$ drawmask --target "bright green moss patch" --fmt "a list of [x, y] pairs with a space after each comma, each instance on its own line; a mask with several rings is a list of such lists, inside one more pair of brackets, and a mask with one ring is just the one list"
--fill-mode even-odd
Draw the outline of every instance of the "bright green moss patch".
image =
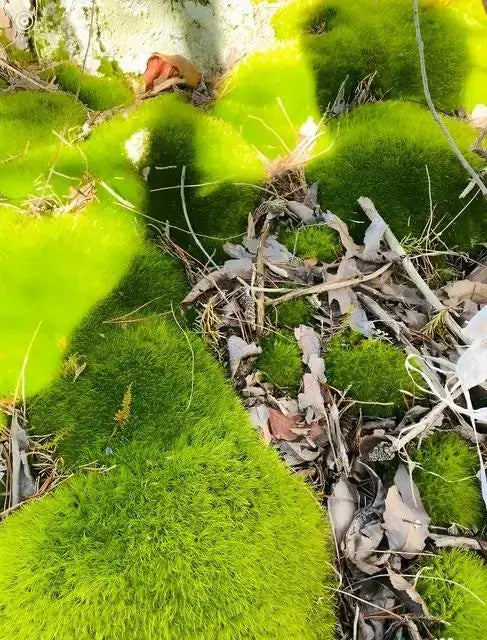
[[[63, 93], [54, 93], [28, 91], [0, 94], [0, 161], [4, 162], [9, 159], [36, 149], [40, 149], [60, 141], [55, 132], [69, 139], [69, 133], [82, 125], [86, 117], [85, 110], [73, 97]], [[7, 165], [2, 164], [2, 173]]]
[[[310, 182], [319, 181], [320, 204], [346, 220], [365, 218], [358, 212], [357, 197], [369, 196], [398, 237], [412, 236], [418, 239], [422, 236], [430, 215], [428, 168], [434, 212], [432, 229], [438, 233], [444, 231], [441, 238], [453, 248], [467, 249], [484, 240], [487, 229], [487, 219], [485, 215], [485, 202], [480, 196], [474, 199], [454, 224], [449, 225], [469, 200], [459, 200], [459, 196], [468, 182], [468, 176], [451, 150], [445, 138], [427, 110], [417, 105], [397, 102], [386, 102], [358, 107], [349, 116], [339, 119], [335, 144], [329, 152], [311, 163], [307, 171], [307, 177]], [[446, 123], [457, 143], [473, 166], [480, 168], [483, 161], [469, 150], [476, 134], [469, 126], [452, 119], [445, 119]]]
[[236, 66], [229, 76], [222, 84], [219, 97], [213, 111], [217, 116], [230, 123], [240, 132], [244, 139], [253, 145], [269, 160], [286, 155], [295, 148], [300, 139], [299, 131], [310, 117], [317, 124], [320, 120], [320, 113], [317, 106], [313, 73], [307, 64], [297, 43], [285, 43], [264, 51], [251, 54]]
[[29, 344], [38, 328], [26, 368], [26, 390], [28, 394], [34, 393], [46, 385], [56, 373], [71, 333], [76, 327], [85, 313], [119, 281], [131, 259], [139, 251], [140, 233], [138, 223], [133, 214], [120, 211], [105, 198], [101, 203], [94, 203], [81, 213], [37, 218], [2, 207], [0, 218], [0, 235], [9, 239], [0, 250], [0, 298], [9, 303], [0, 305], [0, 395], [8, 395], [14, 391]]
[[425, 507], [434, 525], [448, 527], [453, 523], [468, 528], [481, 528], [485, 518], [485, 508], [481, 496], [480, 486], [476, 476], [479, 465], [477, 451], [457, 435], [450, 433], [440, 433], [423, 441], [420, 447], [414, 454], [414, 459], [419, 465], [414, 474], [414, 479], [418, 486]]
[[[411, 3], [406, 0], [390, 0], [386, 3], [375, 0], [346, 0], [341, 2], [321, 0], [305, 1], [295, 0], [278, 11], [274, 19], [276, 30], [280, 38], [301, 37], [301, 44], [316, 75], [318, 100], [322, 110], [334, 102], [342, 83], [346, 80], [345, 97], [352, 98], [359, 82], [374, 72], [373, 91], [380, 96], [424, 100]], [[469, 28], [456, 12], [436, 0], [420, 3], [420, 16], [430, 88], [435, 103], [443, 109], [452, 110], [463, 105], [464, 79], [475, 64], [470, 58], [475, 54], [469, 50]]]
[[365, 339], [356, 331], [337, 334], [331, 339], [325, 359], [327, 376], [331, 385], [343, 391], [347, 389], [350, 397], [364, 404], [359, 405], [365, 415], [388, 417], [401, 412], [405, 408], [403, 391], [414, 392], [414, 385], [405, 369], [405, 355], [400, 349], [379, 339]]
[[265, 374], [268, 380], [279, 387], [295, 392], [299, 388], [303, 371], [302, 372], [301, 352], [292, 332], [288, 331], [279, 331], [261, 341], [262, 352], [256, 363], [256, 367]]
[[301, 297], [281, 303], [271, 309], [270, 316], [278, 326], [296, 327], [309, 322], [312, 316], [313, 310], [313, 306], [309, 300]]
[[304, 226], [294, 230], [286, 230], [280, 233], [279, 240], [292, 252], [299, 257], [305, 259], [314, 259], [324, 263], [329, 263], [334, 262], [341, 252], [341, 247], [337, 233], [325, 224]]
[[127, 81], [122, 75], [115, 73], [113, 68], [107, 61], [100, 66], [100, 76], [92, 75], [82, 71], [75, 63], [68, 62], [57, 65], [55, 69], [55, 75], [58, 85], [65, 91], [79, 97], [80, 101], [88, 107], [98, 111], [102, 111], [130, 104], [134, 99], [134, 94]]
[[487, 623], [487, 568], [482, 558], [471, 551], [460, 549], [439, 550], [437, 555], [433, 557], [424, 557], [421, 567], [430, 567], [422, 570], [418, 583], [418, 589], [427, 604], [431, 616], [444, 621], [449, 625], [437, 625], [437, 634], [455, 640], [477, 640], [483, 637]]

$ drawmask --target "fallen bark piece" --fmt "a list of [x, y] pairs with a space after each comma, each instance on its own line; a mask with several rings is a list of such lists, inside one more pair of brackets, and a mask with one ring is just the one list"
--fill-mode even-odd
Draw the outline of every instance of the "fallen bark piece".
[[229, 358], [229, 363], [232, 377], [235, 375], [242, 360], [252, 356], [260, 355], [263, 350], [254, 343], [248, 343], [238, 336], [233, 335], [228, 338], [227, 343]]

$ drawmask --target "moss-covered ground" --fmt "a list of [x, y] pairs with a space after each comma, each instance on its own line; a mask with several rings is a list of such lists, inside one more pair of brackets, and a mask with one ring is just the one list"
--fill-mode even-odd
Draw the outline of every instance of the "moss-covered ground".
[[[54, 69], [61, 92], [15, 91], [0, 94], [0, 237], [0, 396], [12, 396], [24, 367], [30, 433], [51, 438], [71, 478], [49, 495], [14, 512], [0, 525], [0, 640], [42, 640], [168, 640], [184, 638], [211, 640], [332, 640], [335, 622], [330, 531], [314, 494], [257, 438], [229, 382], [177, 308], [188, 287], [181, 266], [152, 244], [153, 236], [164, 231], [198, 258], [221, 257], [222, 241], [241, 235], [271, 173], [295, 159], [309, 182], [318, 182], [318, 203], [349, 222], [358, 237], [356, 199], [368, 195], [397, 235], [420, 243], [432, 213], [430, 230], [451, 248], [469, 249], [485, 241], [485, 201], [458, 199], [469, 180], [424, 105], [410, 2], [294, 0], [278, 10], [273, 21], [280, 43], [241, 60], [221, 82], [209, 113], [177, 95], [167, 95], [135, 104], [131, 86], [114, 64], [103, 60], [99, 76], [90, 76], [68, 61]], [[420, 10], [428, 75], [434, 100], [459, 147], [476, 170], [483, 161], [470, 150], [477, 133], [454, 115], [486, 100], [486, 18], [477, 1], [426, 0]], [[378, 417], [402, 416], [415, 391], [402, 350], [386, 341], [341, 330], [331, 337], [325, 356], [328, 382], [355, 399], [363, 414]], [[486, 519], [476, 479], [477, 453], [455, 436], [444, 434], [428, 439], [412, 454], [418, 465], [414, 476], [434, 525], [481, 528]], [[437, 628], [456, 639], [477, 640], [485, 629], [486, 567], [472, 552], [449, 550], [425, 558], [418, 586], [433, 616], [451, 625]], [[280, 304], [268, 320], [280, 329], [264, 338], [256, 366], [278, 390], [297, 395], [304, 368], [292, 327], [312, 321], [312, 305], [303, 298]], [[342, 253], [334, 231], [322, 224], [284, 230], [279, 239], [300, 259], [333, 263]], [[360, 81], [374, 73], [369, 97], [383, 100], [360, 106], [353, 100]], [[88, 111], [118, 111], [86, 134]], [[325, 113], [344, 82], [345, 112]], [[320, 123], [318, 135], [300, 156], [294, 153]], [[70, 361], [87, 365], [79, 377], [72, 375]]]

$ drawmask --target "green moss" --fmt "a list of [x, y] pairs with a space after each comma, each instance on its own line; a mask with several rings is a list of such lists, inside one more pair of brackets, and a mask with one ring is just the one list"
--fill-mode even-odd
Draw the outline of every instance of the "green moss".
[[262, 352], [256, 363], [256, 367], [265, 374], [269, 381], [281, 388], [288, 389], [291, 393], [296, 392], [300, 385], [303, 371], [300, 349], [292, 333], [288, 331], [279, 331], [261, 341]]
[[22, 65], [27, 65], [36, 62], [36, 57], [30, 48], [26, 49], [20, 49], [8, 39], [5, 33], [0, 30], [0, 44], [6, 51], [9, 61]]
[[[305, 1], [296, 0], [277, 12], [274, 20], [278, 35], [285, 38], [301, 36], [301, 43], [316, 74], [317, 90], [320, 107], [324, 109], [333, 102], [343, 81], [347, 79], [345, 97], [352, 97], [359, 82], [376, 71], [372, 90], [377, 94], [393, 98], [410, 98], [423, 101], [424, 97], [420, 74], [418, 51], [414, 28], [412, 7], [408, 0], [390, 0], [386, 3], [375, 0], [347, 0], [343, 2], [320, 0]], [[442, 109], [452, 110], [464, 104], [464, 80], [476, 64], [471, 58], [475, 53], [468, 50], [470, 29], [457, 13], [441, 2], [432, 0], [420, 4], [420, 16], [430, 88], [435, 103]], [[480, 55], [478, 64], [485, 64]]]
[[[205, 437], [207, 424], [217, 416], [200, 417], [191, 443], [180, 443], [169, 452], [138, 451], [140, 460], [136, 468], [129, 461], [105, 477], [98, 474], [72, 480], [49, 497], [10, 517], [0, 529], [0, 634], [10, 640], [55, 638], [59, 640], [90, 640], [96, 635], [107, 640], [137, 638], [141, 640], [191, 638], [209, 640], [245, 640], [252, 638], [331, 640], [333, 623], [329, 594], [323, 582], [330, 586], [329, 545], [317, 505], [303, 484], [290, 477], [273, 452], [256, 442], [241, 411], [228, 410], [226, 424], [232, 430], [220, 440]], [[178, 360], [183, 345], [180, 341], [171, 355]]]
[[331, 339], [325, 359], [327, 376], [331, 385], [343, 391], [348, 389], [348, 396], [364, 404], [360, 407], [366, 415], [388, 417], [399, 413], [404, 410], [403, 390], [413, 393], [414, 385], [405, 369], [405, 355], [400, 349], [379, 339], [365, 339], [357, 331], [339, 333]]
[[[71, 468], [86, 461], [117, 465], [108, 475], [94, 474], [74, 478], [51, 495], [9, 518], [0, 529], [0, 636], [15, 640], [27, 633], [30, 640], [46, 638], [89, 640], [95, 635], [111, 640], [136, 637], [142, 640], [190, 638], [225, 640], [256, 638], [332, 640], [335, 613], [328, 593], [332, 583], [330, 536], [318, 506], [303, 482], [291, 476], [272, 450], [262, 445], [251, 428], [246, 415], [220, 369], [199, 339], [186, 335], [168, 319], [148, 318], [156, 311], [161, 314], [180, 293], [180, 273], [168, 258], [152, 251], [138, 260], [123, 284], [89, 316], [70, 347], [84, 356], [88, 367], [77, 381], [62, 377], [35, 400], [29, 417], [32, 431], [60, 434], [60, 451]], [[103, 322], [126, 312], [160, 291], [164, 297], [128, 317], [146, 319], [124, 325]], [[114, 416], [130, 384], [132, 392], [130, 415], [124, 430], [114, 432]]]
[[236, 66], [220, 88], [218, 100], [212, 111], [219, 117], [233, 125], [250, 144], [254, 145], [268, 160], [273, 160], [294, 150], [300, 139], [299, 134], [300, 129], [311, 116], [317, 124], [320, 120], [320, 113], [317, 107], [313, 74], [296, 43], [284, 43], [267, 50], [249, 55]]
[[422, 567], [431, 567], [422, 571], [418, 583], [418, 590], [426, 602], [431, 616], [444, 621], [449, 625], [437, 625], [437, 636], [442, 635], [455, 640], [477, 640], [483, 637], [487, 623], [487, 568], [483, 559], [471, 551], [460, 549], [439, 550], [437, 555], [433, 557], [425, 557], [422, 563]]
[[66, 94], [28, 91], [13, 92], [0, 95], [0, 159], [4, 173], [6, 159], [37, 149], [42, 149], [60, 141], [54, 132], [69, 138], [69, 133], [83, 124], [86, 116], [85, 109], [70, 96]]
[[329, 263], [334, 262], [341, 252], [341, 247], [337, 233], [325, 224], [305, 226], [295, 230], [285, 230], [280, 233], [279, 237], [279, 241], [285, 245], [291, 252], [303, 259], [314, 259], [324, 263]]
[[278, 326], [296, 327], [302, 324], [307, 324], [311, 319], [314, 307], [308, 299], [301, 297], [284, 302], [272, 308], [271, 317]]
[[432, 520], [434, 525], [448, 527], [453, 523], [468, 528], [481, 528], [485, 518], [485, 508], [481, 496], [480, 486], [476, 476], [479, 465], [477, 451], [457, 435], [450, 433], [440, 433], [423, 441], [420, 447], [413, 456], [419, 467], [415, 470], [414, 477], [419, 489], [425, 507]]
[[26, 371], [26, 390], [28, 394], [34, 393], [46, 385], [56, 373], [69, 337], [85, 313], [119, 281], [131, 259], [139, 251], [141, 234], [137, 221], [132, 214], [122, 212], [105, 198], [99, 203], [93, 203], [80, 214], [38, 218], [21, 214], [2, 206], [0, 218], [0, 235], [9, 239], [0, 250], [0, 298], [10, 303], [0, 305], [0, 356], [3, 364], [0, 370], [0, 395], [8, 395], [14, 391], [28, 347], [38, 329], [28, 360]]
[[55, 67], [55, 74], [58, 85], [65, 91], [77, 96], [81, 102], [90, 108], [99, 111], [104, 111], [129, 104], [134, 101], [134, 94], [125, 78], [115, 73], [113, 66], [106, 62], [100, 66], [100, 76], [93, 75], [83, 72], [75, 63], [63, 63]]
[[[97, 130], [87, 145], [87, 152], [92, 170], [98, 175], [105, 175], [107, 163], [112, 168], [114, 162], [125, 166], [127, 159], [127, 146], [136, 146], [137, 137], [146, 143], [139, 146], [145, 149], [137, 161], [138, 168], [151, 167], [148, 179], [149, 194], [147, 213], [154, 218], [163, 222], [167, 220], [175, 227], [170, 233], [178, 242], [196, 254], [201, 255], [189, 231], [183, 213], [180, 189], [182, 170], [186, 166], [185, 194], [188, 216], [194, 231], [203, 236], [199, 239], [209, 252], [221, 246], [221, 240], [243, 232], [248, 214], [254, 207], [260, 197], [260, 191], [256, 187], [265, 177], [263, 166], [249, 145], [244, 142], [231, 126], [206, 114], [170, 94], [146, 102], [128, 118], [119, 116]], [[119, 190], [122, 186], [108, 176], [109, 184]]]
[[[358, 212], [357, 197], [369, 196], [399, 238], [409, 235], [419, 239], [428, 222], [430, 211], [427, 166], [430, 176], [432, 201], [434, 206], [433, 227], [437, 233], [443, 230], [467, 203], [458, 198], [468, 182], [468, 176], [460, 164], [428, 111], [417, 105], [391, 101], [359, 107], [336, 123], [337, 139], [329, 153], [316, 160], [308, 167], [307, 177], [310, 182], [319, 181], [319, 198], [320, 204], [346, 220], [366, 219], [363, 213]], [[487, 228], [484, 199], [476, 197], [455, 223], [449, 226], [441, 239], [452, 247], [467, 249], [475, 244], [484, 241]], [[468, 126], [452, 119], [444, 119], [457, 143], [473, 166], [480, 168], [482, 161], [469, 150], [476, 133]]]

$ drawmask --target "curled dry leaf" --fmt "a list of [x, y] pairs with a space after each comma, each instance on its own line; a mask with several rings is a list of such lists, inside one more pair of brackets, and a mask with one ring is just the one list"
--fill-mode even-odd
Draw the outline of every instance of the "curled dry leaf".
[[298, 421], [300, 418], [299, 414], [292, 414], [290, 413], [286, 415], [276, 409], [270, 408], [269, 411], [269, 425], [272, 436], [277, 440], [281, 440], [292, 441], [298, 439], [298, 434], [294, 430], [299, 428]]
[[467, 279], [457, 281], [448, 285], [443, 288], [449, 299], [452, 306], [454, 306], [466, 300], [470, 300], [478, 304], [483, 304], [487, 303], [487, 283]]
[[254, 425], [260, 429], [263, 438], [265, 442], [269, 444], [272, 440], [272, 435], [269, 430], [269, 424], [268, 426], [270, 412], [268, 407], [264, 404], [255, 406], [250, 409], [249, 414], [251, 420]]
[[426, 539], [429, 535], [428, 530], [430, 519], [423, 506], [417, 488], [404, 465], [400, 465], [394, 478], [395, 483], [388, 491], [385, 502], [385, 510], [383, 515], [384, 527], [391, 550], [400, 552], [406, 556], [411, 555], [416, 555], [424, 549]]
[[338, 481], [334, 485], [328, 504], [328, 510], [334, 533], [337, 545], [339, 546], [349, 528], [357, 509], [358, 501], [357, 491], [343, 474]]
[[247, 344], [241, 337], [232, 335], [228, 338], [227, 345], [229, 356], [229, 363], [232, 377], [235, 375], [242, 360], [252, 356], [259, 355], [263, 350], [254, 343]]
[[401, 575], [395, 572], [388, 566], [387, 570], [392, 587], [397, 591], [406, 593], [409, 600], [415, 605], [416, 613], [429, 618], [429, 612], [425, 603], [413, 585], [409, 582]]
[[194, 89], [198, 87], [203, 73], [189, 60], [183, 56], [179, 55], [167, 55], [158, 53], [154, 53], [148, 60], [146, 70], [144, 74], [145, 87], [145, 91], [152, 91], [155, 87], [156, 81], [160, 80], [162, 82], [177, 78], [182, 79], [187, 86]]
[[319, 420], [324, 417], [326, 413], [322, 394], [320, 384], [313, 374], [306, 373], [303, 377], [303, 393], [298, 393], [298, 401], [299, 407], [302, 411], [306, 411], [306, 421], [308, 424], [314, 421]]

